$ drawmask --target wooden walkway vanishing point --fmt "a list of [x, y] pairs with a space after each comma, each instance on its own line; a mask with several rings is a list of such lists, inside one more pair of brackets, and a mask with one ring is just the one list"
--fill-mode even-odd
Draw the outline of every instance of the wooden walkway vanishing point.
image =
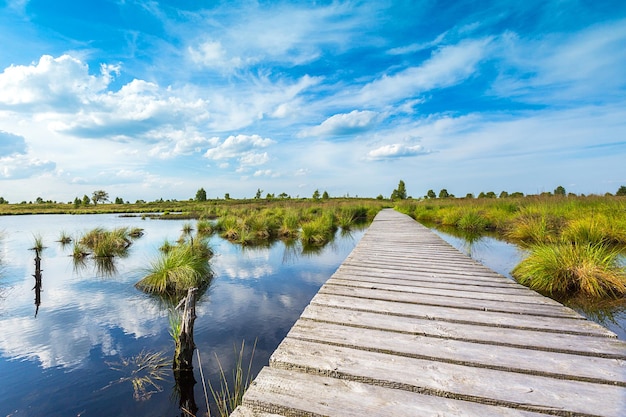
[[247, 391], [242, 404], [231, 416], [306, 416], [626, 416], [626, 342], [616, 339], [613, 333], [554, 301], [538, 294], [485, 267], [453, 248], [436, 235], [409, 217], [392, 210], [382, 210], [357, 246], [314, 298]]

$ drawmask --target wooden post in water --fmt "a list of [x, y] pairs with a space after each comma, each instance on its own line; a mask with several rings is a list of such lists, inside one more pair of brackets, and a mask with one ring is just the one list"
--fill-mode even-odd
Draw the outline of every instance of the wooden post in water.
[[173, 367], [174, 371], [189, 371], [193, 370], [193, 354], [195, 347], [193, 336], [193, 328], [196, 317], [195, 311], [195, 307], [197, 288], [190, 288], [184, 301], [184, 307], [179, 337], [176, 343]]

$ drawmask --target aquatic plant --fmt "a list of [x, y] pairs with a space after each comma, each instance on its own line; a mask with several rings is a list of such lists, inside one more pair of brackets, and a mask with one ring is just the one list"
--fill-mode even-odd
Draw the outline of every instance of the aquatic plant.
[[488, 222], [486, 218], [481, 215], [478, 211], [470, 210], [462, 215], [457, 221], [456, 226], [460, 229], [467, 232], [476, 232], [483, 231], [487, 228]]
[[100, 228], [95, 228], [83, 235], [79, 242], [82, 245], [90, 249], [95, 257], [105, 257], [122, 256], [126, 255], [128, 247], [130, 246], [132, 242], [129, 238], [129, 233], [128, 228], [117, 228], [110, 231]]
[[332, 239], [336, 228], [334, 224], [334, 217], [331, 213], [327, 212], [312, 220], [302, 223], [301, 228], [301, 233], [300, 238], [303, 244], [323, 245]]
[[158, 294], [169, 295], [181, 294], [193, 287], [202, 288], [209, 284], [212, 276], [209, 260], [212, 253], [207, 242], [201, 239], [197, 239], [192, 243], [184, 243], [174, 246], [167, 252], [162, 252], [147, 270], [146, 276], [137, 283], [136, 287], [145, 292]]
[[72, 242], [72, 240], [71, 236], [64, 231], [61, 231], [60, 236], [58, 242], [59, 242], [63, 245], [66, 245]]
[[38, 256], [42, 250], [46, 248], [45, 247], [43, 243], [43, 239], [41, 235], [34, 235], [33, 238], [33, 246], [29, 249], [35, 251], [37, 255]]
[[214, 230], [212, 222], [207, 220], [199, 220], [196, 225], [197, 231], [198, 234], [202, 236], [208, 236], [212, 234], [213, 234]]
[[163, 353], [141, 351], [138, 355], [128, 358], [121, 358], [119, 362], [106, 362], [110, 369], [116, 371], [121, 372], [128, 375], [112, 382], [102, 389], [105, 389], [116, 384], [128, 382], [132, 383], [135, 400], [145, 400], [150, 398], [153, 393], [162, 391], [161, 383], [166, 380], [166, 377], [169, 372], [170, 362], [164, 357]]
[[209, 380], [209, 386], [212, 396], [216, 404], [220, 417], [228, 417], [242, 403], [242, 399], [245, 392], [249, 386], [252, 380], [251, 369], [257, 342], [255, 339], [247, 369], [243, 368], [243, 362], [245, 347], [245, 341], [243, 341], [238, 352], [235, 345], [234, 349], [236, 358], [232, 373], [232, 381], [229, 381], [217, 354], [215, 356], [218, 365], [220, 381], [219, 386], [214, 388]]
[[512, 272], [513, 277], [519, 282], [541, 292], [553, 295], [574, 295], [579, 294], [595, 298], [610, 297], [617, 297], [626, 294], [626, 270], [619, 263], [619, 251], [604, 244], [595, 244], [589, 243], [573, 244], [565, 242], [554, 244], [536, 244], [531, 247], [529, 256], [517, 265]]

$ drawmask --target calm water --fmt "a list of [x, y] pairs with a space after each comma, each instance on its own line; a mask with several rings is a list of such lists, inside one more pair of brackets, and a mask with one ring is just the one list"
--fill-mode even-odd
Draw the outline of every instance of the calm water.
[[[123, 218], [113, 215], [39, 215], [0, 217], [0, 406], [0, 416], [170, 416], [181, 415], [173, 377], [168, 364], [166, 379], [136, 396], [129, 378], [135, 368], [131, 359], [142, 352], [161, 352], [169, 362], [173, 354], [167, 307], [154, 298], [135, 289], [134, 285], [143, 275], [142, 271], [158, 254], [158, 248], [165, 240], [176, 241], [185, 222]], [[243, 339], [250, 346], [258, 339], [253, 365], [254, 374], [259, 371], [317, 291], [351, 251], [364, 232], [356, 231], [347, 236], [338, 235], [334, 242], [314, 254], [304, 253], [299, 245], [287, 247], [280, 241], [267, 248], [245, 249], [216, 237], [210, 239], [216, 256], [211, 261], [216, 276], [209, 290], [198, 300], [195, 326], [195, 341], [200, 353], [205, 377], [217, 382], [217, 356], [226, 368], [234, 362], [234, 345], [240, 346]], [[76, 268], [70, 256], [72, 245], [64, 247], [57, 242], [62, 231], [74, 237], [96, 227], [143, 227], [146, 235], [133, 242], [128, 257], [115, 260], [115, 274], [104, 274], [88, 261], [82, 268]], [[46, 247], [41, 256], [42, 288], [39, 308], [35, 307], [33, 243], [35, 235], [41, 235]], [[207, 411], [198, 368], [196, 363], [196, 384], [193, 391], [200, 415]]]

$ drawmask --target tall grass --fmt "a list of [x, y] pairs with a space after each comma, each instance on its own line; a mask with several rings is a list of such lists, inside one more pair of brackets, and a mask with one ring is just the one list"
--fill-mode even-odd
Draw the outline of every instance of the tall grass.
[[242, 402], [243, 395], [252, 381], [251, 369], [257, 341], [255, 339], [247, 369], [244, 369], [243, 361], [245, 348], [245, 341], [242, 341], [239, 351], [234, 347], [236, 361], [233, 368], [231, 381], [230, 382], [216, 353], [215, 357], [218, 364], [220, 381], [219, 387], [215, 387], [209, 382], [209, 387], [213, 398], [216, 404], [220, 417], [228, 417]]
[[117, 228], [110, 231], [103, 228], [95, 228], [83, 235], [78, 243], [90, 249], [95, 257], [104, 257], [125, 256], [129, 247], [132, 242], [130, 239], [128, 228], [123, 227], [121, 228]]
[[538, 244], [530, 247], [530, 255], [513, 269], [512, 274], [519, 282], [541, 292], [553, 295], [561, 295], [580, 294], [595, 298], [610, 297], [617, 297], [626, 294], [626, 271], [619, 263], [619, 251], [603, 244], [586, 243], [574, 244], [561, 242], [557, 244]]
[[212, 276], [209, 259], [212, 252], [205, 241], [201, 239], [195, 239], [193, 243], [184, 243], [174, 246], [167, 252], [162, 252], [156, 260], [148, 268], [146, 276], [137, 283], [136, 287], [145, 292], [166, 295], [179, 295], [184, 293], [190, 288], [194, 287], [201, 288], [205, 287], [210, 283]]

